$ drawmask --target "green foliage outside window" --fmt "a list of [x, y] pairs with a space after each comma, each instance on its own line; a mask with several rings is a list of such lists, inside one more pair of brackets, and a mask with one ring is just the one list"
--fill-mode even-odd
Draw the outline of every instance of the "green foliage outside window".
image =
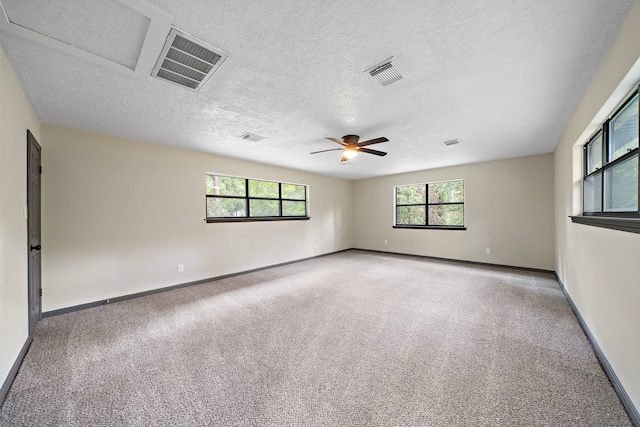
[[423, 226], [464, 227], [464, 184], [463, 180], [423, 184], [406, 185], [396, 187], [396, 226]]
[[250, 213], [250, 217], [266, 217], [279, 216], [280, 212], [279, 201], [277, 200], [249, 199]]
[[230, 198], [207, 198], [207, 217], [246, 217], [246, 199]]
[[205, 178], [206, 210], [207, 220], [220, 220], [262, 218], [270, 219], [307, 218], [307, 203], [306, 199], [307, 189], [305, 185], [284, 183], [208, 174]]
[[282, 216], [306, 216], [306, 201], [296, 201], [282, 200]]
[[426, 184], [419, 184], [417, 185], [411, 185], [401, 186], [397, 187], [396, 197], [397, 199], [397, 204], [407, 205], [420, 204], [424, 204], [426, 201]]
[[205, 175], [206, 193], [208, 195], [237, 196], [242, 197], [246, 197], [246, 179], [223, 176]]
[[286, 184], [281, 184], [282, 190], [282, 199], [306, 200], [306, 189], [304, 185], [290, 184]]
[[429, 225], [448, 226], [464, 226], [464, 210], [463, 205], [436, 205], [434, 206], [429, 206]]
[[279, 198], [279, 183], [277, 182], [263, 181], [253, 180], [249, 180], [249, 197], [270, 198], [276, 199]]
[[447, 182], [429, 183], [429, 204], [440, 203], [449, 203], [464, 202], [464, 190], [463, 181], [449, 181]]
[[426, 206], [422, 205], [423, 206], [397, 206], [397, 216], [396, 223], [399, 225], [426, 225]]

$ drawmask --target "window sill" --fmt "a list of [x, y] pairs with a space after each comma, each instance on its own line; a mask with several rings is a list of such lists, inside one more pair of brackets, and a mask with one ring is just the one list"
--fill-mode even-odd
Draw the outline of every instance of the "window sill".
[[394, 225], [393, 228], [402, 229], [422, 229], [445, 230], [461, 230], [463, 231], [467, 229], [465, 226], [424, 226], [410, 225], [406, 226], [402, 225]]
[[282, 221], [309, 220], [311, 217], [306, 216], [304, 217], [253, 217], [223, 218], [215, 219], [211, 218], [207, 218], [204, 220], [208, 223], [234, 222], [252, 222], [275, 221]]
[[640, 218], [609, 217], [591, 216], [570, 216], [573, 223], [605, 228], [640, 234]]

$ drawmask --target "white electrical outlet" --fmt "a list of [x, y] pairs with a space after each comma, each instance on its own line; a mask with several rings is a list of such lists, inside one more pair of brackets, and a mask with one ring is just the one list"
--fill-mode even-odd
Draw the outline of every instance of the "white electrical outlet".
[[179, 273], [184, 272], [184, 265], [182, 264], [178, 264], [177, 266], [177, 270]]
[[314, 248], [318, 249], [316, 248], [318, 248], [318, 244], [316, 243], [314, 243]]
[[384, 240], [384, 244], [387, 245], [388, 245], [388, 240]]
[[486, 249], [485, 251], [487, 255], [491, 254], [491, 250], [490, 248], [486, 248]]

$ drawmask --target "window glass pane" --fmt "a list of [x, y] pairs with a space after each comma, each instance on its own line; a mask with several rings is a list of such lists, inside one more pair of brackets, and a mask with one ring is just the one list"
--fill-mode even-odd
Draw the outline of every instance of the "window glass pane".
[[602, 210], [601, 202], [602, 186], [602, 171], [584, 179], [584, 199], [583, 204], [584, 208], [584, 212], [601, 212]]
[[279, 200], [250, 200], [250, 216], [253, 217], [276, 216], [280, 216]]
[[231, 198], [221, 198], [207, 197], [207, 217], [246, 217], [246, 206], [245, 199]]
[[249, 180], [249, 197], [279, 198], [279, 186], [277, 182], [253, 180]]
[[214, 195], [215, 187], [214, 181], [214, 177], [211, 175], [205, 175], [205, 182], [206, 194], [209, 195]]
[[464, 226], [464, 209], [463, 205], [455, 205], [443, 205], [429, 206], [429, 225], [456, 226]]
[[624, 109], [619, 112], [610, 122], [610, 148], [609, 161], [615, 160], [638, 146], [638, 95], [636, 94], [632, 101], [627, 104]]
[[638, 211], [638, 156], [636, 155], [606, 170], [604, 178], [605, 192], [605, 211], [610, 212]]
[[240, 196], [243, 197], [246, 195], [246, 180], [242, 178], [229, 177], [225, 176], [206, 175], [205, 181], [206, 187], [206, 195]]
[[286, 184], [282, 183], [282, 199], [288, 199], [305, 200], [305, 186], [301, 185], [290, 184]]
[[426, 225], [426, 210], [424, 205], [420, 206], [397, 206], [396, 225]]
[[429, 203], [439, 203], [460, 202], [464, 202], [464, 196], [463, 181], [451, 181], [449, 182], [429, 183]]
[[284, 200], [282, 203], [282, 216], [306, 216], [306, 202], [302, 201], [290, 201]]
[[600, 132], [587, 144], [586, 148], [587, 164], [587, 169], [586, 173], [587, 175], [598, 169], [602, 168], [602, 132]]
[[426, 185], [422, 184], [416, 185], [397, 186], [396, 192], [397, 190], [396, 197], [397, 197], [396, 202], [398, 204], [422, 204], [426, 203]]

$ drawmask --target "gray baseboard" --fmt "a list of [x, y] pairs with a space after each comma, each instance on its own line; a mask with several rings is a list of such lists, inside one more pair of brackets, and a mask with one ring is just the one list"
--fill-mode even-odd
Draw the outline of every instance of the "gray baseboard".
[[591, 344], [604, 370], [616, 391], [634, 426], [640, 427], [640, 414], [628, 395], [616, 374], [589, 328], [577, 307], [568, 293], [563, 283], [557, 274], [558, 273], [554, 273], [557, 281], [561, 289], [570, 305], [584, 332]]
[[414, 257], [433, 260], [451, 262], [481, 266], [514, 269], [519, 270], [554, 274], [556, 273], [552, 270], [548, 270], [530, 267], [515, 266], [502, 264], [489, 263], [477, 261], [466, 260], [422, 255], [413, 254], [397, 252], [385, 251], [368, 249], [352, 248], [356, 250], [384, 254], [398, 255], [410, 257]]
[[333, 254], [351, 250], [352, 248], [337, 251], [290, 261], [239, 272], [177, 284], [141, 292], [119, 296], [103, 300], [96, 301], [49, 311], [42, 313], [42, 317], [45, 318], [59, 315], [112, 303], [168, 291], [181, 288], [205, 283], [224, 279], [245, 274], [256, 272], [272, 268], [279, 267], [312, 259], [324, 257]]
[[32, 341], [32, 336], [28, 336], [24, 344], [6, 378], [0, 390], [0, 407], [2, 404], [6, 396], [7, 395], [16, 376], [23, 360], [29, 348]]

